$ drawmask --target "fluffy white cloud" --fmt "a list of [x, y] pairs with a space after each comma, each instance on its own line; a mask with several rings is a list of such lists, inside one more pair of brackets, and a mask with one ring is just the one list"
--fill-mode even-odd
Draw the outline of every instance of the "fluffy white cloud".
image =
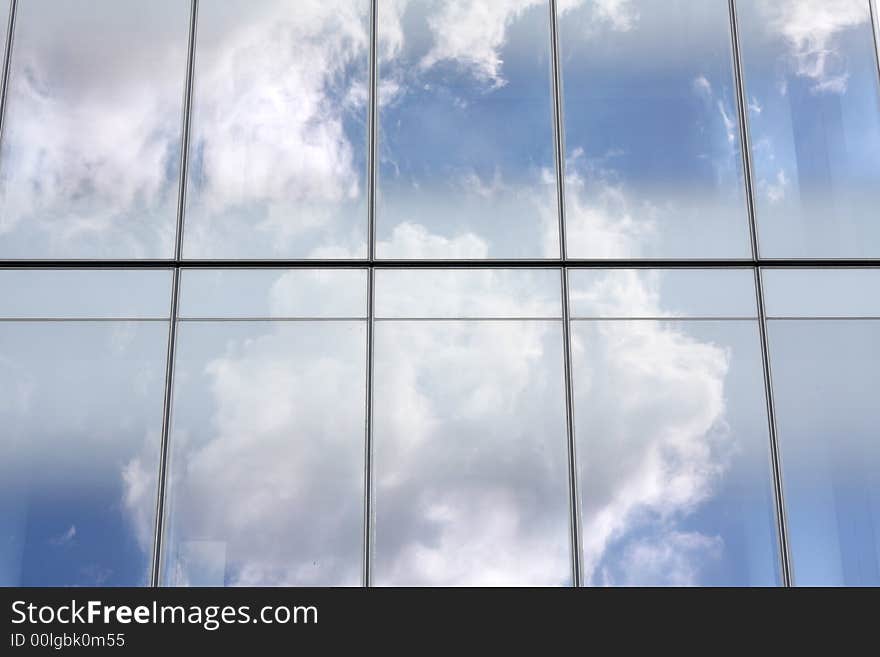
[[849, 75], [846, 60], [839, 50], [839, 41], [847, 29], [866, 23], [869, 19], [867, 3], [857, 0], [764, 0], [761, 7], [768, 17], [770, 27], [785, 39], [790, 49], [793, 60], [795, 74], [812, 80], [814, 92], [842, 93], [846, 91]]
[[560, 0], [557, 4], [560, 14], [576, 9], [586, 4], [591, 7], [595, 21], [603, 27], [622, 32], [627, 32], [633, 29], [639, 21], [640, 15], [634, 6], [632, 0]]
[[426, 18], [433, 36], [433, 45], [421, 61], [422, 68], [429, 68], [440, 61], [449, 60], [471, 67], [475, 76], [489, 81], [496, 86], [504, 85], [502, 70], [503, 62], [499, 52], [506, 39], [506, 34], [510, 24], [531, 7], [546, 6], [544, 0], [497, 0], [490, 2], [483, 0], [451, 0], [441, 4], [438, 11]]
[[[297, 3], [294, 12], [288, 3], [265, 2], [253, 20], [224, 26], [200, 52], [196, 90], [194, 146], [200, 152], [203, 200], [213, 210], [248, 202], [330, 202], [359, 195], [363, 163], [354, 159], [354, 150], [343, 127], [344, 111], [353, 107], [366, 107], [366, 85], [367, 27], [360, 3], [311, 0]], [[295, 221], [309, 223], [309, 216], [298, 216]]]
[[569, 254], [607, 258], [625, 258], [637, 253], [641, 244], [649, 240], [656, 231], [656, 210], [648, 204], [633, 205], [622, 184], [613, 180], [608, 171], [587, 162], [582, 149], [574, 149], [566, 164], [566, 227]]
[[[112, 247], [114, 255], [166, 257], [173, 239], [180, 123], [186, 48], [186, 26], [174, 27], [175, 18], [186, 14], [162, 2], [138, 19], [130, 12], [120, 11], [112, 3], [102, 2], [95, 12], [103, 18], [103, 27], [77, 5], [63, 2], [53, 5], [51, 11], [35, 1], [19, 11], [4, 133], [2, 178], [0, 182], [0, 237], [17, 248], [19, 256], [39, 245], [41, 254], [107, 254]], [[94, 40], [98, 28], [113, 36]]]

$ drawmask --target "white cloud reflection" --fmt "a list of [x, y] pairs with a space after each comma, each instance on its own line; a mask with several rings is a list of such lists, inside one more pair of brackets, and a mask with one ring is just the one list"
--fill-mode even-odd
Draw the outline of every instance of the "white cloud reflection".
[[850, 75], [848, 63], [840, 48], [840, 40], [848, 29], [869, 22], [868, 4], [861, 0], [763, 0], [761, 7], [768, 19], [770, 27], [784, 38], [790, 50], [794, 74], [811, 79], [813, 91], [817, 93], [842, 93], [846, 91]]
[[[564, 584], [569, 578], [568, 514], [561, 329], [556, 322], [383, 322], [377, 323], [374, 394], [376, 582], [383, 584]], [[358, 583], [361, 544], [364, 393], [364, 331], [334, 325], [244, 324], [182, 326], [178, 360], [166, 580], [172, 583], [295, 584]], [[586, 580], [591, 583], [698, 584], [706, 566], [725, 556], [725, 536], [684, 525], [716, 492], [740, 440], [727, 426], [726, 382], [731, 355], [724, 346], [695, 338], [673, 323], [601, 323], [587, 331], [577, 322], [573, 335], [583, 501], [582, 531]], [[665, 302], [652, 276], [601, 277], [572, 291], [603, 314], [663, 315]], [[451, 308], [478, 293], [488, 308], [514, 309], [524, 298], [517, 278], [490, 271], [477, 280], [432, 287], [432, 309]], [[415, 299], [426, 281], [402, 272], [390, 272], [397, 292]], [[152, 491], [129, 475], [137, 467], [129, 463], [127, 503], [137, 507]]]
[[19, 6], [10, 73], [8, 106], [4, 132], [0, 186], [0, 251], [13, 256], [110, 257], [168, 257], [173, 240], [181, 108], [186, 52], [186, 6], [166, 0], [152, 3], [136, 12], [129, 6], [106, 0], [93, 2], [92, 11], [83, 12], [78, 2], [33, 0]]
[[308, 255], [319, 247], [336, 246], [364, 252], [366, 235], [365, 202], [368, 27], [367, 3], [341, 0], [309, 0], [293, 4], [276, 0], [233, 3], [222, 8], [210, 6], [200, 9], [200, 37], [195, 80], [192, 148], [193, 160], [186, 246], [190, 255], [240, 254], [244, 248], [262, 256]]

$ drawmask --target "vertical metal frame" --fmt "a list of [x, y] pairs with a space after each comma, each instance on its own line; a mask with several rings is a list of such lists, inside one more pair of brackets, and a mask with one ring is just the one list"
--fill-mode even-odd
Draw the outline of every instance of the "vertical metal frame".
[[[766, 408], [770, 443], [770, 454], [776, 510], [780, 566], [783, 583], [786, 587], [792, 586], [792, 579], [787, 524], [773, 392], [763, 286], [760, 266], [753, 268], [761, 348]], [[740, 140], [752, 253], [753, 259], [759, 263], [760, 255], [754, 189], [754, 183], [748, 115], [748, 106], [739, 37], [739, 27], [736, 9], [736, 0], [728, 0], [737, 107], [740, 129]]]
[[7, 35], [5, 44], [3, 44], [4, 54], [0, 85], [0, 145], [2, 145], [3, 133], [4, 134], [9, 75], [11, 68], [11, 60], [13, 48], [13, 38], [16, 21], [17, 7], [17, 0], [10, 0], [10, 6], [7, 25]]
[[[580, 506], [574, 410], [570, 309], [568, 268], [564, 266], [560, 269], [562, 318], [565, 397], [570, 515], [570, 540], [572, 581], [573, 587], [580, 587], [582, 582], [581, 567]], [[562, 82], [557, 0], [549, 0], [551, 49], [551, 70], [553, 103], [554, 150], [556, 161], [558, 212], [559, 225], [558, 234], [561, 262], [567, 261], [567, 248], [565, 216], [565, 156]]]
[[173, 276], [166, 361], [166, 372], [157, 492], [154, 539], [150, 581], [152, 587], [160, 586], [164, 525], [166, 510], [166, 501], [173, 390], [180, 292], [184, 221], [188, 172], [188, 159], [193, 80], [198, 11], [198, 0], [191, 0], [188, 39], [181, 139], [181, 148], [174, 260], [175, 264]]
[[878, 72], [878, 80], [880, 80], [880, 14], [878, 14], [878, 5], [877, 0], [868, 0], [869, 9], [872, 31], [874, 39], [874, 48], [875, 56]]
[[[366, 380], [364, 459], [364, 501], [362, 585], [369, 588], [372, 580], [373, 516], [372, 500], [373, 486], [372, 478], [373, 460], [373, 375], [375, 312], [374, 305], [375, 269], [371, 266], [367, 272], [367, 299]], [[377, 161], [378, 107], [378, 66], [377, 57], [378, 19], [378, 0], [370, 0], [369, 41], [368, 139], [368, 261], [373, 264], [375, 257], [376, 230], [375, 226]]]

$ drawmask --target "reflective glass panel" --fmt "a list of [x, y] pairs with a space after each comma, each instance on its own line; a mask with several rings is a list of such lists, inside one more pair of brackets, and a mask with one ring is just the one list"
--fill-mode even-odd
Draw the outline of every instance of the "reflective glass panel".
[[[684, 287], [663, 288], [663, 276], [651, 277], [640, 271], [623, 270], [580, 277], [571, 274], [571, 297], [590, 297], [602, 312], [593, 319], [572, 321], [574, 407], [580, 499], [583, 582], [587, 585], [775, 585], [780, 583], [775, 510], [759, 331], [756, 319], [689, 318], [686, 310], [676, 319], [626, 319], [630, 317], [661, 317], [668, 308], [687, 308], [676, 295], [664, 296], [666, 288], [680, 292]], [[734, 299], [754, 294], [753, 277], [731, 279], [726, 272], [690, 272], [691, 278], [715, 279], [717, 295], [731, 294]], [[718, 310], [735, 316], [736, 302], [726, 310], [715, 304]]]
[[566, 233], [569, 256], [591, 258], [678, 258], [748, 257], [750, 252], [727, 0], [574, 0], [558, 4], [564, 98], [566, 157]]
[[[158, 461], [162, 422], [168, 321], [120, 321], [98, 304], [88, 306], [102, 311], [100, 320], [87, 320], [80, 313], [77, 320], [34, 321], [10, 319], [5, 298], [0, 305], [0, 443], [4, 457], [0, 461], [0, 586], [145, 586], [149, 580], [156, 506]], [[65, 316], [67, 290], [62, 286], [53, 292], [44, 280], [35, 287], [41, 291], [43, 316]], [[168, 293], [164, 278], [146, 273], [139, 287], [148, 297]], [[104, 289], [118, 272], [104, 273]], [[37, 277], [61, 272], [31, 272]], [[0, 284], [0, 296], [5, 296], [7, 288]]]
[[560, 270], [556, 269], [509, 270], [505, 269], [418, 269], [402, 273], [398, 270], [377, 270], [375, 274], [375, 314], [377, 318], [562, 318]]
[[200, 269], [183, 270], [179, 316], [183, 318], [326, 318], [367, 318], [367, 270], [353, 268], [328, 270], [314, 269], [248, 269], [226, 270]]
[[187, 210], [184, 250], [187, 257], [228, 258], [361, 258], [367, 255], [366, 166], [369, 29], [369, 0], [234, 0], [200, 3], [194, 81]]
[[880, 92], [868, 0], [738, 0], [738, 8], [744, 70], [747, 89], [756, 192], [757, 215], [761, 254], [766, 257], [880, 257], [880, 223], [876, 209], [880, 206]]
[[[163, 582], [174, 586], [275, 585], [359, 585], [362, 567], [366, 374], [366, 322], [338, 320], [317, 315], [311, 320], [190, 319], [179, 322], [175, 374]], [[227, 308], [235, 308], [241, 292], [265, 298], [286, 290], [285, 272], [275, 272], [276, 281], [263, 277], [266, 289], [260, 292], [253, 279], [235, 281], [238, 272], [223, 273], [232, 293], [226, 300]], [[293, 295], [331, 293], [317, 281], [309, 292], [295, 291]], [[205, 280], [183, 278], [181, 294], [187, 296], [187, 285], [201, 286]], [[359, 272], [365, 288], [365, 272]], [[299, 287], [309, 282], [300, 277]]]
[[572, 319], [617, 317], [633, 319], [666, 318], [757, 318], [756, 300], [753, 269], [726, 269], [704, 270], [682, 269], [580, 269], [569, 270], [570, 312]]
[[764, 269], [762, 273], [767, 317], [853, 317], [880, 317], [880, 269], [830, 268], [826, 269]]
[[[874, 309], [876, 319], [769, 319], [768, 324], [775, 404], [794, 579], [797, 585], [830, 586], [880, 586], [880, 428], [880, 408], [878, 404], [880, 349], [880, 312]], [[801, 272], [800, 284], [808, 289], [820, 278], [826, 275], [825, 290], [837, 282], [861, 285], [856, 289], [839, 289], [841, 296], [873, 293], [874, 271], [850, 271], [847, 279], [832, 276], [838, 272]], [[768, 308], [780, 302], [773, 299], [773, 290], [782, 291], [786, 288], [767, 286]], [[835, 304], [834, 315], [844, 316], [845, 307]], [[779, 272], [765, 272], [768, 283]], [[789, 287], [796, 281], [788, 275]], [[816, 310], [815, 306], [797, 310]]]
[[[378, 585], [570, 585], [569, 496], [564, 394], [562, 328], [559, 320], [416, 320], [394, 319], [375, 322], [373, 422], [374, 583]], [[392, 276], [407, 277], [411, 272], [394, 271], [376, 283], [385, 282]], [[483, 299], [491, 307], [490, 292]], [[552, 288], [559, 295], [558, 281]]]
[[189, 3], [170, 0], [132, 3], [113, 0], [94, 0], [86, 5], [76, 0], [30, 0], [18, 3], [0, 162], [0, 258], [163, 258], [172, 256], [175, 236], [182, 106], [186, 64]]
[[61, 318], [72, 319], [102, 319], [121, 318], [144, 319], [166, 319], [170, 316], [172, 272], [168, 270], [92, 270], [88, 269], [70, 270], [7, 269], [0, 271], [0, 318], [27, 319]]
[[379, 168], [377, 226], [377, 255], [388, 258], [450, 258], [559, 257], [559, 245], [552, 120], [549, 7], [546, 0], [417, 0], [405, 3], [381, 0], [379, 4]]

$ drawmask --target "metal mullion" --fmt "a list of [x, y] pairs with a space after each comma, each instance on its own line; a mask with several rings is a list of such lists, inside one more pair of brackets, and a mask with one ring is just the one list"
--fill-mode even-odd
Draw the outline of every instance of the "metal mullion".
[[878, 14], [878, 9], [876, 0], [868, 0], [874, 43], [875, 59], [878, 71], [878, 81], [880, 81], [880, 14]]
[[571, 324], [569, 308], [569, 290], [568, 269], [564, 267], [561, 270], [561, 292], [563, 296], [563, 316], [562, 321], [563, 333], [566, 421], [570, 510], [571, 553], [573, 586], [580, 587], [582, 583], [581, 564], [580, 501], [574, 413], [574, 403], [571, 336]]
[[739, 29], [736, 10], [736, 0], [728, 0], [735, 89], [735, 96], [739, 122], [741, 156], [746, 195], [747, 211], [752, 258], [758, 263], [760, 256], [760, 252], [756, 219], [756, 209], [753, 190], [753, 179], [749, 122], [747, 108], [745, 82], [742, 67], [742, 61], [739, 40]]
[[565, 261], [567, 257], [567, 251], [565, 217], [565, 165], [564, 132], [562, 93], [562, 80], [560, 68], [560, 56], [556, 0], [549, 0], [551, 49], [551, 73], [553, 100], [554, 151], [555, 157], [557, 185], [558, 215], [559, 223], [558, 232], [560, 260]]
[[2, 144], [2, 137], [4, 132], [9, 74], [11, 69], [11, 62], [16, 13], [17, 13], [17, 0], [11, 0], [7, 28], [7, 37], [4, 46], [4, 51], [5, 55], [3, 63], [2, 74], [2, 82], [0, 82], [0, 144]]
[[372, 565], [372, 517], [373, 511], [372, 506], [373, 426], [372, 420], [373, 402], [373, 369], [374, 347], [374, 307], [375, 295], [374, 291], [375, 275], [375, 269], [370, 268], [367, 279], [368, 289], [368, 311], [366, 345], [366, 374], [365, 417], [364, 468], [364, 508], [363, 531], [363, 570], [362, 575], [364, 587], [371, 587]]
[[755, 284], [759, 315], [758, 327], [760, 335], [765, 393], [765, 400], [768, 417], [768, 427], [770, 434], [770, 450], [776, 508], [781, 566], [784, 585], [788, 587], [794, 586], [788, 536], [787, 519], [782, 477], [781, 454], [778, 437], [778, 427], [776, 419], [772, 374], [769, 351], [769, 339], [763, 289], [762, 272], [761, 268], [755, 268]]
[[162, 556], [162, 548], [165, 513], [173, 390], [173, 376], [175, 361], [179, 308], [182, 250], [188, 163], [192, 92], [198, 5], [198, 0], [191, 0], [191, 8], [189, 25], [181, 141], [181, 151], [179, 189], [177, 209], [177, 219], [169, 328], [166, 359], [166, 372], [157, 492], [154, 539], [150, 583], [151, 587], [158, 587], [160, 583]]
[[[760, 265], [754, 268], [754, 278], [760, 340], [770, 447], [770, 452], [776, 508], [779, 555], [783, 584], [787, 587], [792, 586], [792, 579], [786, 515], [772, 380], [762, 275]], [[756, 215], [756, 209], [747, 99], [743, 70], [736, 5], [736, 0], [728, 0], [733, 62], [736, 90], [736, 99], [740, 128], [740, 139], [752, 254], [757, 266], [760, 264], [760, 249]]]
[[375, 250], [376, 230], [375, 226], [376, 204], [377, 170], [378, 102], [377, 24], [378, 0], [370, 0], [369, 38], [369, 59], [368, 120], [368, 159], [367, 163], [368, 177], [367, 201], [368, 221], [368, 261], [372, 263], [375, 257]]
[[[562, 305], [563, 352], [568, 466], [570, 513], [570, 534], [572, 583], [574, 587], [581, 587], [581, 551], [578, 476], [574, 422], [573, 378], [571, 362], [570, 307], [568, 288], [568, 269], [564, 266], [560, 270]], [[551, 63], [553, 102], [554, 148], [556, 163], [560, 258], [564, 265], [567, 261], [567, 244], [565, 228], [565, 167], [562, 92], [557, 4], [555, 0], [549, 0], [551, 49]]]

